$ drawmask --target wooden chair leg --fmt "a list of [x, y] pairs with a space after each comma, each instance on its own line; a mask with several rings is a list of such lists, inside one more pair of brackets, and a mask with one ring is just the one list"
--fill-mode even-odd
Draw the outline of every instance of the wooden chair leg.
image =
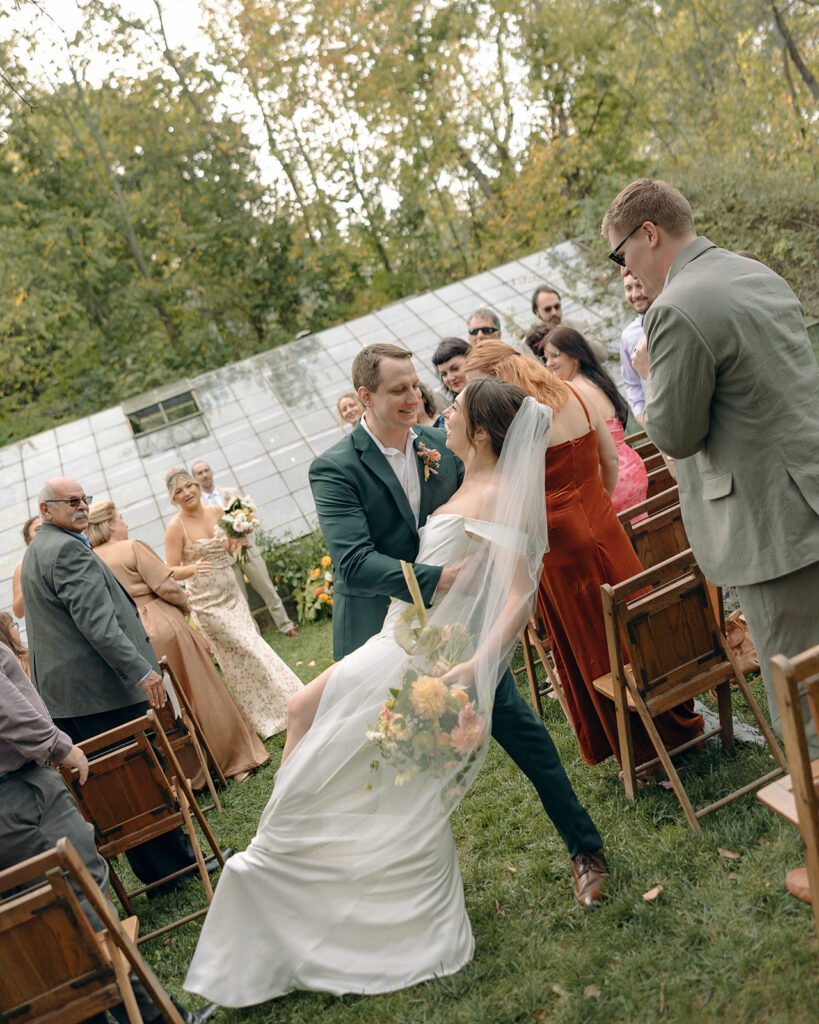
[[520, 638], [524, 662], [532, 699], [532, 703], [535, 710], [539, 717], [542, 717], [542, 704], [539, 686], [537, 680], [536, 670], [531, 645], [528, 634], [528, 628], [524, 628]]
[[189, 720], [187, 720], [187, 715], [183, 712], [183, 720], [188, 728], [191, 740], [205, 778], [206, 784], [212, 800], [212, 806], [219, 814], [223, 811], [218, 797], [207, 759], [200, 744], [199, 739]]
[[209, 903], [213, 900], [213, 890], [196, 833], [194, 829], [190, 814], [190, 807], [184, 789], [178, 785], [178, 780], [174, 777], [170, 780], [174, 789], [191, 843], [202, 883]]
[[569, 711], [563, 687], [556, 673], [550, 664], [546, 650], [540, 639], [535, 628], [530, 624], [528, 629], [531, 642], [543, 665], [550, 684], [556, 696], [567, 721], [574, 731], [574, 726]]
[[123, 907], [126, 915], [134, 916], [135, 912], [131, 900], [114, 867], [113, 862], [113, 858], [108, 858], [107, 861], [109, 868], [109, 882]]
[[788, 763], [771, 728], [742, 673], [738, 669], [734, 655], [723, 638], [723, 648], [733, 667], [736, 683], [747, 705], [752, 713], [773, 757], [784, 773], [789, 773]]
[[102, 944], [112, 964], [117, 980], [117, 984], [128, 1018], [129, 1024], [143, 1024], [143, 1019], [138, 1006], [129, 975], [127, 961], [120, 951], [114, 944], [109, 933], [103, 933], [101, 937]]
[[630, 689], [639, 714], [651, 741], [693, 831], [698, 834], [702, 831], [699, 821], [689, 798], [661, 738], [654, 722], [639, 692], [635, 689]]
[[627, 702], [627, 691], [622, 680], [614, 675], [614, 701], [622, 766], [623, 780], [627, 798], [632, 801], [636, 798], [637, 790], [637, 782], [630, 714]]

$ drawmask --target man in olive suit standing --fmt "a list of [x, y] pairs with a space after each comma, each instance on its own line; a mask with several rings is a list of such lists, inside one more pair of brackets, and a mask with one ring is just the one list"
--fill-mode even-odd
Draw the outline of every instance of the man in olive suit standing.
[[[740, 602], [758, 653], [774, 727], [780, 732], [778, 708], [770, 674], [770, 658], [779, 652], [789, 657], [819, 643], [819, 378], [799, 301], [783, 279], [763, 264], [720, 248], [696, 233], [688, 200], [665, 182], [640, 178], [620, 192], [605, 215], [601, 231], [612, 247], [611, 258], [636, 276], [652, 303], [644, 322], [646, 338], [635, 350], [634, 366], [646, 380], [645, 430], [659, 449], [675, 458], [684, 525], [699, 566], [712, 583], [737, 585]], [[812, 758], [819, 757], [819, 745], [814, 728], [810, 740]]]
[[[463, 479], [463, 465], [446, 447], [445, 432], [416, 424], [421, 398], [410, 352], [389, 344], [376, 344], [359, 351], [352, 365], [353, 384], [366, 411], [356, 428], [311, 463], [310, 480], [321, 527], [334, 565], [333, 641], [336, 660], [358, 648], [381, 629], [391, 597], [411, 601], [399, 561], [414, 562], [419, 549], [419, 530], [432, 512], [451, 498]], [[508, 670], [497, 685], [492, 715], [492, 734], [534, 785], [546, 811], [569, 849], [575, 881], [574, 897], [583, 906], [596, 906], [603, 897], [602, 882], [608, 876], [600, 851], [602, 840], [589, 816], [578, 801], [545, 726], [521, 696]], [[429, 606], [437, 590], [451, 587], [458, 568], [413, 564], [424, 602]], [[425, 478], [422, 445], [440, 455], [435, 472]]]

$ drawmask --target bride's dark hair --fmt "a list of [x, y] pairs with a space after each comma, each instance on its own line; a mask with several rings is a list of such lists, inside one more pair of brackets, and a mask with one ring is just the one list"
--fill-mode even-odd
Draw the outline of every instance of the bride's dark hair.
[[474, 437], [477, 429], [482, 428], [488, 432], [494, 454], [500, 456], [506, 434], [514, 418], [528, 394], [519, 386], [491, 378], [481, 378], [469, 382], [461, 395], [462, 410], [466, 419], [466, 432], [469, 443], [474, 447]]

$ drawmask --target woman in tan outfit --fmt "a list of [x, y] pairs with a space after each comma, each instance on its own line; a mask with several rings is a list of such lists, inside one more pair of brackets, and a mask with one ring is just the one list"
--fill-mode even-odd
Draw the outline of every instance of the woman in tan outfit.
[[[89, 512], [89, 539], [94, 552], [105, 561], [137, 606], [142, 623], [158, 658], [166, 657], [175, 677], [188, 698], [224, 775], [241, 781], [254, 769], [266, 761], [269, 755], [229, 693], [216, 669], [200, 636], [185, 622], [184, 613], [188, 608], [188, 599], [171, 574], [171, 570], [148, 545], [141, 541], [128, 539], [128, 528], [111, 500], [93, 503]], [[207, 564], [202, 562], [185, 567], [188, 575], [209, 570]], [[205, 785], [201, 771], [191, 779], [195, 789]]]

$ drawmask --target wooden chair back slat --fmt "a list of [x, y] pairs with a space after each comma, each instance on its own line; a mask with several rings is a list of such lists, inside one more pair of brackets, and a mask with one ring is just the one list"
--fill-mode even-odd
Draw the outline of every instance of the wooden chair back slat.
[[[629, 704], [636, 709], [658, 756], [643, 768], [661, 763], [694, 831], [700, 831], [698, 818], [781, 773], [785, 763], [775, 739], [743, 677], [738, 673], [719, 629], [710, 597], [708, 584], [689, 549], [644, 570], [637, 575], [614, 586], [603, 584], [602, 595], [612, 673], [594, 683], [599, 693], [614, 692], [624, 778], [628, 797], [634, 798], [639, 767], [634, 764]], [[739, 686], [780, 769], [695, 812], [673, 765], [653, 720], [658, 714], [706, 691], [717, 689], [722, 745], [729, 749], [733, 742], [733, 724], [729, 681]], [[626, 673], [619, 648], [623, 641], [632, 671]]]
[[661, 466], [647, 471], [648, 480], [647, 495], [649, 497], [653, 496], [677, 484], [664, 462]]

